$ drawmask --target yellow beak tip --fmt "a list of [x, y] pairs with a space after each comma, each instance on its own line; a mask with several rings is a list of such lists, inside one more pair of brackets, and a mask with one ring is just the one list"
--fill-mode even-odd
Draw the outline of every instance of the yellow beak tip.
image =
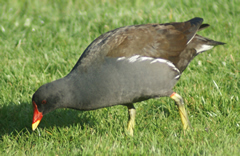
[[32, 124], [32, 130], [34, 131], [38, 126], [40, 122], [40, 120], [37, 120], [36, 122]]

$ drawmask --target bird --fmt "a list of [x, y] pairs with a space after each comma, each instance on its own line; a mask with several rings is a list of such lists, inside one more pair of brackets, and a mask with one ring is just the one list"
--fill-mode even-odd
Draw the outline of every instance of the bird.
[[33, 113], [32, 130], [34, 131], [38, 126], [43, 116], [44, 115], [58, 108], [68, 108], [85, 111], [93, 110], [118, 105], [122, 105], [128, 107], [128, 118], [127, 131], [132, 137], [134, 132], [136, 114], [135, 103], [153, 98], [168, 97], [174, 100], [179, 112], [184, 131], [192, 128], [184, 105], [183, 98], [177, 93], [173, 91], [173, 88], [192, 59], [199, 54], [212, 48], [217, 45], [223, 45], [225, 43], [209, 39], [196, 34], [199, 31], [209, 27], [209, 24], [202, 24], [204, 19], [196, 17], [184, 22], [176, 22], [160, 24], [150, 24], [134, 25], [122, 27], [112, 30], [103, 34], [97, 38], [86, 48], [75, 65], [69, 73], [64, 77], [49, 83], [42, 85], [32, 96]]

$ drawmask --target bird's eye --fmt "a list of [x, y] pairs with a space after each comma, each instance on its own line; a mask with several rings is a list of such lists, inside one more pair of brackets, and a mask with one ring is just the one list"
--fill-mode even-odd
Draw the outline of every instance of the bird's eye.
[[44, 100], [40, 103], [45, 104], [48, 102], [45, 100]]

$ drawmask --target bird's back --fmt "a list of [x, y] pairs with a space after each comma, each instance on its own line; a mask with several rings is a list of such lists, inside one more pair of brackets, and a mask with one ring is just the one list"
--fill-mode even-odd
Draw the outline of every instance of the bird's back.
[[[162, 58], [170, 61], [182, 72], [187, 66], [190, 61], [199, 53], [206, 50], [210, 47], [225, 43], [214, 41], [198, 35], [196, 35], [196, 32], [205, 28], [209, 26], [208, 24], [202, 24], [203, 18], [194, 18], [190, 20], [185, 22], [180, 22], [161, 24], [149, 24], [128, 26], [116, 29], [108, 32], [102, 35], [93, 41], [84, 52], [74, 67], [73, 70], [79, 67], [82, 68], [86, 68], [91, 65], [102, 61], [106, 57], [118, 58], [119, 57], [131, 57], [137, 55], [155, 58]], [[198, 51], [199, 47], [203, 47], [200, 52]]]

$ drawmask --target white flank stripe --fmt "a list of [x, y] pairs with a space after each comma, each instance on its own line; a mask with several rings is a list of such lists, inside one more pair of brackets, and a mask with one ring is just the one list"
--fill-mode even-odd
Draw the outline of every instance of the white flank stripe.
[[175, 79], [179, 79], [180, 78], [180, 74], [176, 76]]
[[124, 60], [126, 58], [124, 57], [119, 57], [117, 60], [117, 61]]
[[215, 46], [209, 45], [203, 45], [201, 46], [196, 48], [197, 53], [200, 53], [208, 50], [213, 48]]
[[159, 62], [162, 63], [166, 63], [175, 70], [179, 73], [181, 72], [176, 68], [174, 64], [167, 60], [163, 59], [154, 59], [154, 60], [150, 62], [150, 64]]
[[155, 59], [151, 62], [150, 63], [150, 64], [159, 62], [162, 63], [168, 63], [168, 61], [163, 59]]
[[139, 60], [140, 61], [153, 60], [153, 58], [149, 57], [140, 57]]
[[140, 56], [141, 55], [135, 55], [129, 58], [128, 59], [130, 63], [136, 62], [137, 60]]
[[[173, 68], [172, 69], [176, 71], [180, 74], [180, 71], [176, 68], [174, 64], [167, 60], [159, 58], [155, 59], [156, 58], [142, 56], [138, 55], [135, 55], [129, 58], [123, 57], [121, 57], [117, 58], [117, 61], [126, 60], [127, 60], [131, 63], [137, 62], [150, 61], [151, 61], [150, 64], [157, 63], [165, 63], [169, 66]], [[175, 78], [177, 79], [181, 76], [179, 75], [178, 74]]]

